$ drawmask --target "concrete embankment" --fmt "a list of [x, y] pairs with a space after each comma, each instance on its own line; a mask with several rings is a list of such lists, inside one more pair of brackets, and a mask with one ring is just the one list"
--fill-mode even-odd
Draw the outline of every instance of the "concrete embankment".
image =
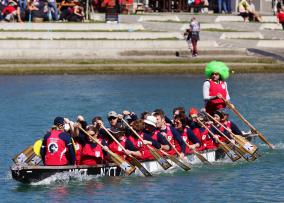
[[[1, 36], [0, 67], [0, 74], [130, 74], [140, 74], [155, 73], [162, 74], [202, 73], [207, 62], [214, 60], [220, 60], [226, 62], [233, 72], [284, 72], [283, 58], [284, 52], [283, 46], [284, 40], [283, 34], [276, 23], [273, 16], [266, 16], [264, 24], [244, 24], [238, 16], [224, 16], [208, 15], [196, 16], [201, 23], [201, 39], [198, 44], [199, 57], [192, 57], [187, 43], [184, 39], [183, 33], [188, 25], [187, 21], [193, 16], [189, 14], [169, 14], [165, 15], [153, 14], [140, 16], [121, 16], [119, 24], [95, 23], [83, 23], [79, 24], [69, 23], [0, 23]], [[101, 15], [97, 15], [98, 19], [103, 19]], [[274, 29], [273, 34], [269, 29]]]

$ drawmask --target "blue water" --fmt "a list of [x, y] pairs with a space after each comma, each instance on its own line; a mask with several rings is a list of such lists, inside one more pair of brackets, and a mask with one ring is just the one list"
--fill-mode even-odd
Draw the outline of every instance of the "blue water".
[[[137, 177], [116, 177], [79, 179], [75, 180], [56, 182], [40, 185], [23, 185], [11, 179], [9, 167], [12, 163], [11, 159], [14, 155], [39, 138], [51, 127], [54, 117], [60, 115], [74, 120], [78, 114], [82, 114], [89, 122], [95, 114], [105, 117], [107, 112], [113, 110], [120, 112], [126, 109], [137, 112], [150, 111], [162, 107], [170, 117], [173, 108], [178, 106], [202, 108], [202, 86], [204, 79], [203, 75], [195, 75], [175, 76], [171, 75], [161, 76], [153, 75], [129, 76], [125, 75], [121, 76], [102, 75], [80, 76], [65, 75], [59, 76], [0, 76], [0, 102], [1, 110], [0, 119], [1, 123], [0, 134], [0, 192], [1, 202], [107, 202], [221, 202], [284, 202], [284, 133], [284, 74], [240, 74], [232, 75], [228, 81], [232, 101], [243, 115], [277, 147], [271, 152], [261, 141], [256, 140], [262, 155], [258, 160], [252, 163], [243, 162], [233, 163], [217, 163], [212, 166], [195, 165], [192, 171], [186, 172], [180, 170], [174, 173], [157, 175], [151, 178]], [[243, 129], [247, 129], [232, 113], [230, 118], [240, 125]]]

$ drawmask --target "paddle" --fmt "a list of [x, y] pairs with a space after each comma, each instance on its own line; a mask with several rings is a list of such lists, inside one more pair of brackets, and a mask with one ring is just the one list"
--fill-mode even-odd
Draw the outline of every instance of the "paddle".
[[257, 146], [251, 143], [247, 140], [245, 138], [241, 139], [243, 138], [239, 135], [235, 135], [231, 130], [226, 127], [220, 122], [218, 120], [214, 119], [215, 118], [206, 112], [204, 112], [210, 119], [217, 123], [230, 133], [230, 134], [240, 146], [240, 147], [252, 156], [256, 153], [257, 147]]
[[[220, 144], [220, 146], [231, 160], [234, 162], [241, 158], [242, 157], [238, 154], [226, 144], [223, 142], [222, 142], [218, 139], [215, 140]], [[198, 123], [207, 130], [209, 134], [213, 137], [214, 137], [214, 135], [206, 125], [199, 120], [199, 118], [196, 118]]]
[[162, 150], [160, 150], [166, 157], [172, 161], [177, 165], [186, 171], [190, 170], [191, 168], [190, 166], [184, 163], [180, 160], [178, 159], [174, 156], [170, 156], [169, 154]]
[[[174, 157], [176, 156], [171, 156], [164, 151], [162, 150], [160, 150], [166, 157], [170, 159], [175, 163], [186, 171], [190, 170], [191, 169], [191, 165], [190, 167], [189, 163], [184, 163], [181, 159]], [[181, 155], [179, 151], [172, 145], [170, 141], [168, 141], [168, 142], [171, 147], [171, 149], [172, 147], [180, 158], [181, 156]]]
[[255, 160], [257, 158], [253, 156], [248, 153], [237, 145], [220, 130], [214, 125], [212, 124], [211, 126], [216, 130], [217, 130], [219, 134], [226, 138], [226, 140], [230, 142], [230, 145], [227, 145], [231, 147], [230, 148], [235, 150], [235, 152], [236, 152], [240, 155], [247, 161], [251, 160]]
[[79, 129], [83, 132], [91, 139], [100, 146], [109, 154], [111, 158], [121, 169], [125, 171], [127, 175], [128, 175], [132, 174], [135, 170], [135, 167], [130, 164], [125, 160], [116, 154], [114, 153], [110, 150], [104, 147], [97, 139], [93, 137], [87, 132], [82, 128], [79, 125]]
[[[149, 150], [152, 155], [164, 170], [166, 170], [172, 166], [165, 158], [161, 156], [156, 148], [151, 147], [148, 145], [145, 146], [149, 149]], [[142, 142], [144, 145], [143, 139], [127, 122], [123, 119], [122, 120], [126, 125]]]
[[[152, 174], [138, 161], [135, 157], [130, 154], [127, 154], [127, 156], [131, 159], [131, 163], [137, 167], [143, 174], [144, 175], [147, 177], [152, 176]], [[126, 150], [122, 145], [109, 131], [110, 130], [108, 130], [102, 125], [101, 124], [102, 129], [104, 129], [111, 138], [124, 150], [125, 153], [126, 151]]]
[[261, 133], [244, 118], [231, 102], [223, 98], [222, 98], [223, 100], [226, 104], [240, 119], [249, 127], [250, 127], [251, 130], [258, 135], [261, 140], [268, 145], [270, 149], [274, 149], [274, 147], [271, 143], [270, 144], [267, 140], [262, 133]]
[[[212, 165], [206, 158], [194, 149], [191, 149], [196, 156], [197, 156], [200, 161], [206, 164], [211, 165]], [[190, 147], [189, 143], [185, 142], [185, 143], [188, 147], [190, 150]]]
[[24, 163], [28, 163], [35, 155], [33, 150], [33, 146], [32, 145], [26, 148], [21, 152], [16, 155], [12, 158], [13, 162], [17, 164]]

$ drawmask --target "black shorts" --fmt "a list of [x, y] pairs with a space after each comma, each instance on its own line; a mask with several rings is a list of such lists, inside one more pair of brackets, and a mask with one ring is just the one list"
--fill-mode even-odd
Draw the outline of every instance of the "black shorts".
[[242, 13], [238, 14], [244, 18], [246, 18], [250, 15], [246, 12], [240, 12]]

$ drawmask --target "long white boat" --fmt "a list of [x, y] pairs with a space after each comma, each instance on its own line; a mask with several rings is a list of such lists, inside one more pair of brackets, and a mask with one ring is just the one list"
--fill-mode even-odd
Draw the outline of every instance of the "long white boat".
[[[118, 166], [112, 163], [106, 164], [101, 164], [94, 166], [79, 165], [77, 166], [31, 166], [20, 164], [14, 164], [11, 168], [12, 177], [17, 181], [28, 184], [32, 183], [36, 183], [42, 181], [47, 178], [54, 176], [58, 177], [63, 176], [72, 176], [76, 175], [81, 176], [124, 176], [126, 175], [122, 169]], [[200, 153], [210, 162], [214, 162], [218, 160], [223, 159], [225, 156], [224, 152], [220, 150], [207, 150]], [[141, 162], [144, 167], [152, 174], [158, 173], [162, 173], [165, 171], [159, 164], [156, 160]], [[191, 165], [202, 163], [194, 154], [185, 156]], [[178, 166], [170, 160], [167, 160], [173, 165], [168, 170], [178, 169]], [[142, 176], [142, 173], [136, 168], [135, 172], [130, 175], [135, 175]]]

